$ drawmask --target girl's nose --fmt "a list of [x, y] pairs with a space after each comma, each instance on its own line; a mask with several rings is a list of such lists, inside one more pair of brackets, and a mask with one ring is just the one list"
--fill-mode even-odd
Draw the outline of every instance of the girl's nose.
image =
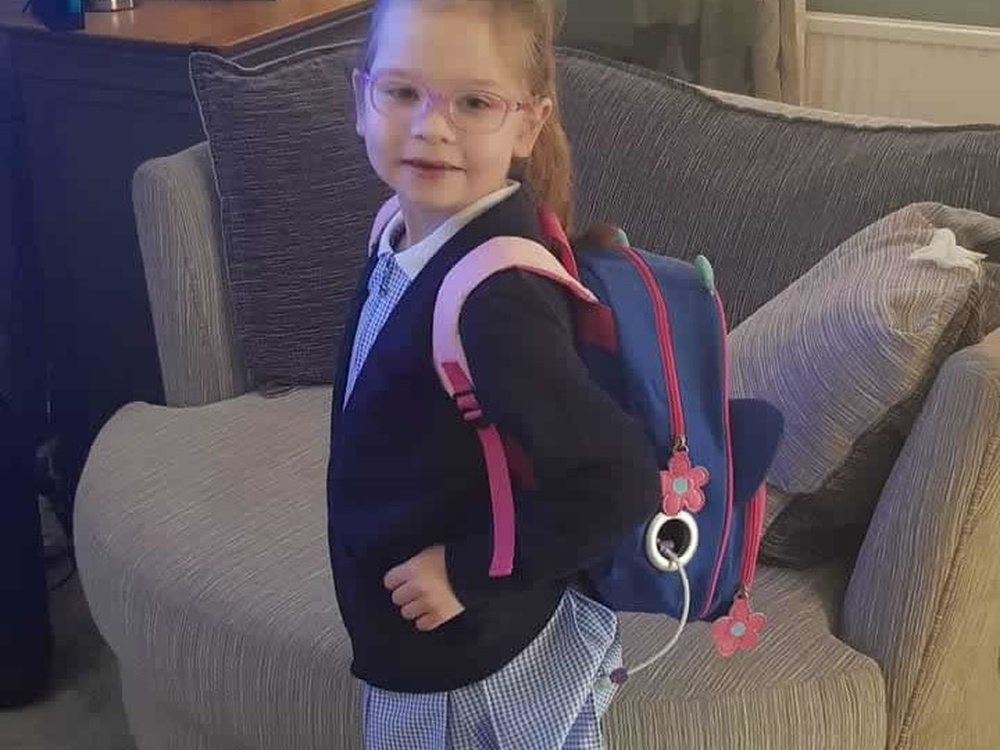
[[446, 140], [454, 138], [454, 133], [449, 116], [450, 101], [445, 97], [427, 96], [413, 118], [411, 124], [411, 131], [414, 136], [429, 139]]

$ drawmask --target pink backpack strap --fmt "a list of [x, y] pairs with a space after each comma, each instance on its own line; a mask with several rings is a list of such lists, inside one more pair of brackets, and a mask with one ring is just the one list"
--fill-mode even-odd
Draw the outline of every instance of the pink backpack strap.
[[515, 515], [509, 465], [503, 442], [495, 426], [485, 421], [475, 391], [459, 332], [459, 323], [462, 306], [472, 291], [493, 274], [508, 269], [518, 268], [543, 276], [561, 284], [579, 301], [588, 305], [599, 305], [596, 297], [587, 289], [544, 247], [527, 239], [512, 237], [499, 237], [490, 240], [469, 253], [453, 267], [444, 280], [437, 296], [433, 321], [433, 359], [442, 385], [455, 402], [465, 419], [474, 425], [482, 447], [490, 485], [493, 525], [493, 550], [489, 573], [491, 577], [509, 576], [513, 569], [515, 546]]
[[378, 251], [378, 245], [382, 234], [392, 218], [399, 212], [400, 206], [398, 196], [393, 196], [383, 205], [377, 214], [371, 230], [369, 244], [369, 254], [372, 255]]

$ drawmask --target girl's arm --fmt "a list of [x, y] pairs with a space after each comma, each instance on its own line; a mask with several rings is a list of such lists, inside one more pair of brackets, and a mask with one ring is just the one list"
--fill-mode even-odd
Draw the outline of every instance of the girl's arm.
[[515, 269], [492, 276], [470, 295], [461, 314], [460, 331], [483, 414], [503, 432], [521, 442], [532, 462], [537, 489], [517, 504], [515, 575], [508, 579], [489, 579], [488, 570], [492, 547], [489, 524], [484, 522], [482, 532], [446, 545], [448, 576], [459, 599], [468, 607], [481, 597], [543, 581], [568, 578], [610, 552], [630, 529], [655, 512], [660, 500], [659, 474], [653, 451], [640, 424], [630, 417], [595, 383], [576, 351], [570, 307], [564, 291], [553, 282]]

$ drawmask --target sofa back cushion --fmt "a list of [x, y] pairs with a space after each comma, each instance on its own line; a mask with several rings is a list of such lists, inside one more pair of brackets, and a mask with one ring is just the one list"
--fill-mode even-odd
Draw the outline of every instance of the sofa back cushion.
[[251, 70], [209, 53], [194, 53], [190, 63], [191, 77], [209, 143], [220, 201], [223, 242], [236, 331], [254, 385], [260, 388], [282, 385], [330, 383], [356, 280], [364, 264], [372, 216], [389, 192], [372, 171], [355, 128], [353, 97], [349, 73], [355, 57], [354, 47], [314, 49]]
[[887, 478], [943, 362], [956, 350], [982, 340], [986, 274], [979, 251], [1000, 240], [1000, 219], [930, 203], [907, 205], [853, 236], [748, 318], [730, 337], [732, 395], [764, 399], [776, 405], [785, 416], [785, 436], [767, 479], [791, 501], [769, 526], [761, 548], [763, 562], [803, 567], [856, 553]]
[[[603, 220], [621, 224], [637, 245], [687, 259], [702, 252], [713, 261], [732, 324], [740, 322], [853, 233], [887, 213], [913, 201], [932, 200], [1000, 215], [1000, 127], [927, 128], [866, 128], [770, 114], [723, 103], [697, 89], [649, 71], [605, 61], [585, 53], [563, 49], [558, 62], [561, 105], [575, 157], [578, 228]], [[251, 70], [204, 52], [191, 57], [191, 78], [209, 142], [222, 209], [222, 226], [234, 324], [255, 385], [330, 383], [351, 294], [364, 259], [370, 221], [388, 191], [372, 173], [354, 128], [354, 108], [348, 73], [355, 59], [355, 47], [311, 49]]]
[[909, 203], [932, 201], [1000, 217], [1000, 125], [949, 127], [888, 125], [872, 126], [819, 120], [804, 113], [792, 117], [726, 103], [690, 85], [646, 69], [608, 61], [583, 52], [566, 51], [560, 59], [560, 97], [566, 127], [574, 149], [578, 227], [601, 221], [621, 225], [634, 245], [690, 260], [700, 253], [712, 260], [731, 324], [735, 326], [853, 234]]

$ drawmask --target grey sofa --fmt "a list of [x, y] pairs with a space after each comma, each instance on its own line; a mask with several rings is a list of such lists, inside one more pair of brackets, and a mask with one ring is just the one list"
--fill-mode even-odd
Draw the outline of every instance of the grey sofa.
[[[140, 750], [322, 750], [358, 748], [360, 709], [356, 684], [348, 675], [349, 644], [338, 616], [325, 547], [324, 481], [328, 446], [329, 388], [310, 386], [266, 395], [251, 390], [232, 323], [216, 192], [208, 149], [204, 144], [141, 166], [134, 180], [135, 205], [168, 405], [129, 404], [110, 420], [91, 451], [76, 501], [76, 544], [84, 590], [97, 623], [120, 662], [124, 703]], [[948, 359], [898, 460], [856, 561], [801, 572], [764, 568], [759, 571], [754, 602], [770, 616], [766, 636], [756, 651], [723, 661], [714, 655], [707, 626], [690, 626], [675, 653], [625, 686], [606, 720], [611, 748], [685, 748], [689, 750], [994, 750], [1000, 746], [1000, 555], [995, 554], [1000, 522], [1000, 332]], [[665, 618], [625, 616], [627, 650], [637, 657], [657, 647], [675, 626]], [[967, 463], [927, 484], [917, 470], [941, 444], [960, 444]], [[727, 96], [740, 107], [763, 107], [779, 117], [820, 117], [816, 114]]]

